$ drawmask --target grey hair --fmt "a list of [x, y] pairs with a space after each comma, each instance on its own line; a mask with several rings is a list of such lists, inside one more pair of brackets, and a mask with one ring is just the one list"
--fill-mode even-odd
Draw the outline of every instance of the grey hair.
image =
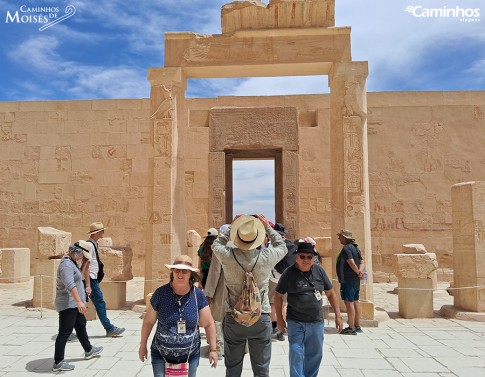
[[69, 248], [68, 252], [71, 253], [83, 253], [83, 250], [80, 248], [74, 245], [70, 245]]

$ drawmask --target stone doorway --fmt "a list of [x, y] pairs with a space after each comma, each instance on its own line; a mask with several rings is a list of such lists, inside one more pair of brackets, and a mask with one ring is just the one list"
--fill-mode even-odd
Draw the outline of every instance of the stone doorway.
[[211, 108], [209, 119], [209, 142], [210, 146], [209, 159], [209, 209], [211, 225], [217, 227], [224, 223], [232, 223], [232, 160], [237, 159], [260, 158], [270, 158], [275, 160], [275, 210], [276, 220], [285, 224], [289, 232], [289, 237], [296, 236], [298, 232], [298, 132], [297, 109], [293, 107], [266, 107], [262, 108], [254, 107], [233, 107], [229, 108]]

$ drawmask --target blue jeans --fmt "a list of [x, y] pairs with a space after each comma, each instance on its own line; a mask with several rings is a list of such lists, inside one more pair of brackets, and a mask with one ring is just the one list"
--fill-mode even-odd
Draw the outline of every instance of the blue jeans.
[[290, 377], [316, 377], [319, 371], [319, 367], [323, 356], [324, 326], [324, 322], [300, 322], [292, 320], [287, 320], [287, 329], [289, 345], [289, 353]]
[[114, 326], [110, 321], [107, 316], [106, 308], [106, 304], [104, 300], [103, 295], [98, 282], [97, 279], [90, 278], [90, 283], [92, 291], [90, 297], [90, 298], [94, 305], [98, 316], [103, 326], [106, 331], [110, 331]]
[[[154, 377], [165, 377], [165, 361], [159, 352], [152, 351], [151, 354], [152, 362], [152, 366]], [[197, 368], [199, 364], [200, 354], [198, 354], [190, 357], [189, 365], [189, 369], [188, 376], [191, 377], [196, 377]]]

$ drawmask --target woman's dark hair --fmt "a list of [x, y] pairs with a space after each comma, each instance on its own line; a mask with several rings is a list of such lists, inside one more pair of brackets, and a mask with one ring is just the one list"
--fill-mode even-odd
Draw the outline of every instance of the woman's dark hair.
[[211, 246], [214, 241], [217, 237], [218, 236], [207, 236], [201, 246], [203, 249], [200, 256], [201, 263], [209, 264], [211, 262], [212, 256], [212, 251]]
[[[192, 285], [196, 282], [202, 281], [201, 280], [201, 275], [197, 272], [193, 271], [189, 271], [191, 272], [189, 280], [189, 284]], [[173, 282], [174, 278], [173, 272], [171, 269], [170, 276], [170, 282]]]

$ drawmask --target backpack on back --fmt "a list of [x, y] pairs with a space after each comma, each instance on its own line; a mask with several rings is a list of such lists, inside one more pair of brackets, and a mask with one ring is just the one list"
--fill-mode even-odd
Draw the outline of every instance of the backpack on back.
[[232, 310], [231, 313], [236, 322], [244, 326], [248, 327], [257, 322], [261, 315], [261, 311], [262, 303], [260, 291], [256, 283], [252, 272], [259, 258], [259, 253], [254, 265], [250, 271], [246, 271], [239, 262], [233, 251], [233, 255], [236, 261], [245, 272], [245, 279], [244, 277], [242, 292]]

